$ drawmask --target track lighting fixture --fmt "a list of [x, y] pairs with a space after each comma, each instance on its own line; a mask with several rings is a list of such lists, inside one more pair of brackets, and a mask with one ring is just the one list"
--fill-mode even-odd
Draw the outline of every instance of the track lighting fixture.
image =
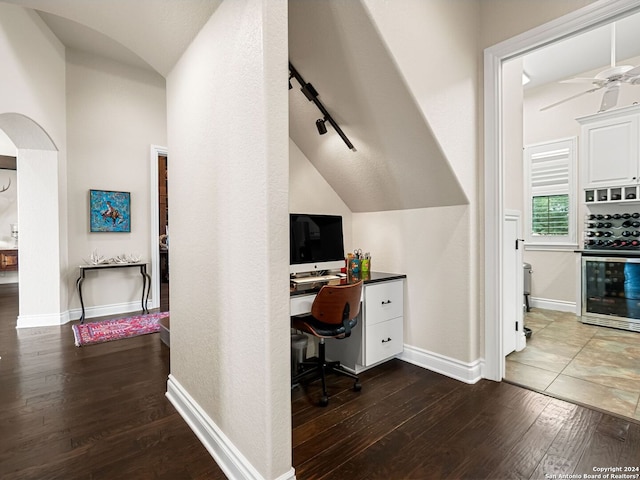
[[297, 71], [290, 61], [289, 64], [289, 69], [290, 73], [289, 80], [289, 89], [291, 89], [291, 77], [295, 78], [301, 86], [301, 90], [310, 102], [311, 100], [315, 104], [322, 114], [323, 118], [316, 120], [316, 127], [320, 135], [327, 133], [325, 122], [329, 122], [348, 147], [350, 149], [355, 152], [356, 148], [352, 144], [318, 98], [318, 93], [311, 83], [307, 83]]
[[325, 124], [325, 120], [323, 119], [318, 119], [316, 122], [316, 126], [319, 134], [322, 135], [326, 134], [327, 133], [327, 129]]

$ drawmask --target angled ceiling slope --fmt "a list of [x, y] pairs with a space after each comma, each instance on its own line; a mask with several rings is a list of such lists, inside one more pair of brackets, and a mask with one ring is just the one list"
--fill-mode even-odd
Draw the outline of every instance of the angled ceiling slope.
[[289, 44], [290, 60], [306, 81], [315, 87], [322, 102], [355, 146], [358, 152], [351, 152], [332, 128], [324, 136], [319, 136], [314, 123], [321, 117], [319, 110], [301, 93], [296, 81], [289, 92], [290, 108], [290, 136], [311, 162], [353, 212], [365, 212], [410, 209], [467, 204], [468, 200], [428, 124], [362, 4], [358, 1], [340, 2], [309, 2], [289, 1]]

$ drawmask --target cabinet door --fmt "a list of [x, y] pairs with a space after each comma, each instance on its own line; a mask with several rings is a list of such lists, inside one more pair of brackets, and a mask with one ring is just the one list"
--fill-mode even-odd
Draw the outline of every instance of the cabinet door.
[[402, 353], [403, 349], [403, 318], [399, 317], [366, 327], [366, 341], [365, 366], [370, 366], [376, 363]]
[[628, 115], [583, 125], [582, 131], [582, 145], [583, 187], [588, 188], [593, 188], [633, 184], [637, 182], [638, 170], [639, 152], [638, 139], [639, 124], [637, 115]]

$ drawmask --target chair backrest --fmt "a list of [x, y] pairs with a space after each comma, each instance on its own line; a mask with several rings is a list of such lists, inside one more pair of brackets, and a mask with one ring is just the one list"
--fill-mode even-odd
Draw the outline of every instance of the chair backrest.
[[313, 303], [311, 313], [314, 318], [324, 323], [331, 324], [342, 324], [344, 320], [350, 320], [356, 317], [360, 310], [360, 302], [363, 282], [360, 281], [354, 284], [344, 285], [324, 285], [317, 295]]

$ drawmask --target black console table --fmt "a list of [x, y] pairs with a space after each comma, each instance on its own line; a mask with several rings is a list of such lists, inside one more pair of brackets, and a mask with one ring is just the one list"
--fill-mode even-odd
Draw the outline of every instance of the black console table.
[[119, 268], [130, 268], [135, 267], [139, 268], [143, 281], [142, 298], [141, 303], [142, 309], [142, 313], [149, 313], [147, 306], [151, 285], [151, 278], [147, 271], [147, 263], [108, 263], [106, 264], [99, 264], [79, 265], [80, 275], [76, 281], [76, 285], [81, 305], [82, 311], [80, 319], [81, 323], [84, 323], [85, 317], [85, 310], [82, 293], [82, 284], [85, 278], [85, 272], [89, 270], [97, 270]]

